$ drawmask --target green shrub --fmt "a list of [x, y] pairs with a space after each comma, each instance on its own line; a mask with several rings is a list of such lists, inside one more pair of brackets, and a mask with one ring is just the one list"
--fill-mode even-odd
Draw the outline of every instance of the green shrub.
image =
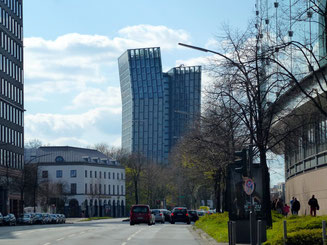
[[[302, 230], [295, 232], [289, 233], [286, 242], [287, 245], [321, 245], [322, 243], [322, 233], [321, 229], [314, 229], [310, 230]], [[281, 237], [277, 239], [269, 242], [266, 242], [265, 245], [283, 245], [283, 237], [282, 239]]]

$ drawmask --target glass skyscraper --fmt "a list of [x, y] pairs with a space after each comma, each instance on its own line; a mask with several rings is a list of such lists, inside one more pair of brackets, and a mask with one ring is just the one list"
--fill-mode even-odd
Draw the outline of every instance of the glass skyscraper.
[[16, 214], [23, 212], [20, 198], [20, 194], [17, 190], [17, 184], [15, 180], [21, 179], [22, 170], [24, 166], [23, 162], [24, 146], [24, 135], [23, 120], [24, 114], [23, 91], [23, 23], [22, 0], [0, 0], [0, 212], [6, 214], [9, 212]]
[[169, 154], [171, 149], [177, 141], [193, 123], [194, 118], [200, 114], [201, 94], [201, 67], [197, 66], [187, 67], [182, 66], [173, 68], [166, 73], [162, 72], [160, 48], [152, 48], [134, 49], [128, 50], [118, 58], [122, 101], [122, 147], [130, 152], [137, 152], [142, 154], [152, 161], [163, 164], [167, 164]]

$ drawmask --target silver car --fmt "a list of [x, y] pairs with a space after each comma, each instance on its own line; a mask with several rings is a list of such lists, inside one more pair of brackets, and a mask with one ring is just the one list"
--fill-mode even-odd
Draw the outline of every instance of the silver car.
[[162, 223], [162, 225], [165, 221], [165, 217], [163, 211], [159, 209], [155, 209], [151, 210], [151, 213], [155, 215], [155, 221], [158, 222]]

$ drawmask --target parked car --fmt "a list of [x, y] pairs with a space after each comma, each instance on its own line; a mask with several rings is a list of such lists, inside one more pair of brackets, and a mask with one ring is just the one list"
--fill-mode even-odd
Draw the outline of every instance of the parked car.
[[205, 215], [205, 211], [201, 210], [197, 210], [198, 216], [200, 217]]
[[62, 221], [60, 222], [65, 223], [66, 222], [66, 218], [64, 214], [59, 214], [61, 218]]
[[146, 223], [149, 225], [155, 224], [155, 217], [151, 212], [149, 205], [134, 205], [131, 207], [130, 214], [130, 225], [132, 225], [140, 223]]
[[199, 219], [198, 212], [195, 210], [188, 210], [188, 211], [190, 218], [191, 221], [195, 222]]
[[3, 225], [3, 216], [1, 212], [0, 213], [0, 225]]
[[161, 209], [163, 212], [165, 218], [165, 222], [170, 222], [171, 220], [171, 211], [170, 211], [166, 209]]
[[43, 213], [42, 215], [44, 223], [45, 224], [50, 224], [51, 223], [51, 219], [50, 214], [46, 213]]
[[11, 226], [12, 225], [16, 225], [16, 218], [14, 214], [9, 213], [9, 214], [3, 217], [4, 224], [7, 225]]
[[42, 214], [40, 213], [35, 213], [34, 218], [34, 223], [37, 224], [44, 224], [44, 219]]
[[54, 224], [58, 224], [59, 222], [59, 216], [58, 218], [57, 214], [50, 214], [50, 223]]
[[171, 224], [174, 224], [176, 222], [184, 222], [188, 224], [190, 224], [190, 219], [187, 208], [181, 207], [177, 208], [174, 208], [171, 214]]
[[163, 222], [165, 222], [165, 218], [162, 210], [158, 209], [155, 209], [151, 210], [151, 213], [154, 214], [155, 218], [155, 222], [165, 223]]
[[33, 218], [31, 214], [23, 214], [17, 219], [17, 223], [22, 224], [29, 224], [29, 225], [33, 224]]

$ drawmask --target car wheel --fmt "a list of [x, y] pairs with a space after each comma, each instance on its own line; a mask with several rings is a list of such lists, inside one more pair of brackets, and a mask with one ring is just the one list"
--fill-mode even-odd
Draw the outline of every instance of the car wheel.
[[172, 220], [171, 224], [175, 224], [174, 220], [173, 222]]
[[192, 222], [188, 221], [187, 224], [190, 224]]
[[151, 226], [153, 224], [150, 222], [148, 222], [148, 226]]
[[133, 224], [134, 226], [134, 222], [130, 222], [131, 227]]

